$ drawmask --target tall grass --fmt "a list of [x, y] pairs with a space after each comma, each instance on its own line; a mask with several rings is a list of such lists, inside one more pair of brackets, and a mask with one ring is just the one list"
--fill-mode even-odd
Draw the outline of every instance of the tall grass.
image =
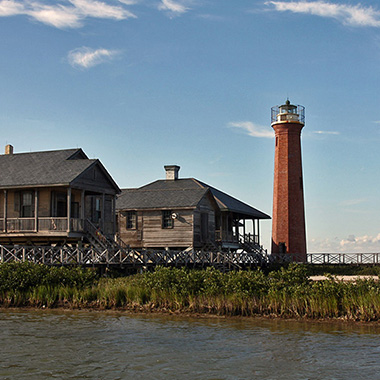
[[332, 278], [314, 283], [308, 279], [308, 268], [301, 265], [294, 265], [266, 274], [260, 270], [223, 273], [211, 268], [202, 271], [159, 267], [153, 272], [118, 278], [99, 278], [94, 271], [75, 268], [51, 268], [40, 265], [26, 264], [1, 264], [0, 269], [0, 304], [7, 306], [60, 307], [79, 308], [96, 308], [100, 309], [117, 308], [141, 311], [158, 311], [196, 313], [236, 316], [264, 316], [294, 318], [338, 318], [350, 320], [369, 321], [380, 320], [380, 284], [372, 280], [359, 280], [355, 283], [346, 283], [337, 281]]

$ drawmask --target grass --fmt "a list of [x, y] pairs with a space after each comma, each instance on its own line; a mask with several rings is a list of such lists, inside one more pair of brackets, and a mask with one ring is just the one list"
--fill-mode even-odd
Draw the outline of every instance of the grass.
[[267, 316], [274, 317], [324, 319], [336, 318], [359, 321], [380, 321], [380, 284], [372, 280], [360, 280], [355, 283], [347, 283], [336, 281], [332, 278], [318, 282], [309, 281], [310, 267], [302, 265], [291, 265], [268, 273], [258, 270], [222, 273], [214, 269], [200, 270], [191, 270], [159, 267], [155, 271], [126, 277], [100, 278], [95, 271], [76, 268], [55, 268], [27, 263], [21, 264], [0, 264], [0, 304], [6, 307], [12, 306], [85, 308], [108, 309], [117, 308], [142, 311], [159, 311], [208, 314], [232, 316]]

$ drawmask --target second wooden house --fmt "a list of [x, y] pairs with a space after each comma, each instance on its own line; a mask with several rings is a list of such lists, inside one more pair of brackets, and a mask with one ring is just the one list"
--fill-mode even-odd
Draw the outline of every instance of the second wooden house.
[[[136, 189], [124, 189], [118, 198], [116, 204], [118, 219], [118, 232], [121, 239], [132, 248], [161, 249], [183, 249], [192, 248], [245, 250], [250, 251], [261, 250], [260, 239], [260, 220], [271, 219], [268, 215], [225, 193], [194, 178], [179, 179], [179, 166], [175, 165], [165, 166], [166, 174], [166, 179], [156, 181]], [[251, 222], [251, 233], [247, 232], [247, 222]]]

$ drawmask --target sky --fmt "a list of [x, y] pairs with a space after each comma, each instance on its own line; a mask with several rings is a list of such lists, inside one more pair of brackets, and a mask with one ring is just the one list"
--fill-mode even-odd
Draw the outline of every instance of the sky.
[[[308, 252], [380, 252], [380, 3], [376, 0], [353, 1], [161, 0], [28, 0], [0, 0], [0, 145], [13, 144], [15, 153], [81, 147], [90, 158], [99, 158], [121, 188], [136, 187], [165, 177], [164, 165], [175, 164], [181, 166], [180, 178], [194, 177], [222, 190], [272, 216], [274, 149], [273, 131], [270, 125], [270, 109], [289, 98], [292, 103], [305, 106], [306, 123], [302, 133], [303, 171]], [[261, 221], [261, 236], [264, 247], [270, 250], [271, 221]]]

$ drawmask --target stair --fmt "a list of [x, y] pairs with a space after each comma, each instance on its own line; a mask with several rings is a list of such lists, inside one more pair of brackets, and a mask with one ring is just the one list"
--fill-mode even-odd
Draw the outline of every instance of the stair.
[[218, 250], [219, 250], [219, 248], [216, 244], [216, 243], [210, 240], [209, 240], [203, 244], [201, 249], [204, 251], [214, 252]]
[[119, 250], [128, 250], [129, 246], [122, 241], [119, 236], [113, 239], [106, 235], [88, 219], [85, 222], [86, 237], [89, 242], [97, 251], [102, 252], [106, 250], [110, 252], [115, 252]]
[[250, 234], [246, 235], [240, 235], [239, 237], [239, 241], [240, 249], [242, 249], [244, 253], [245, 252], [251, 254], [255, 254], [257, 257], [258, 262], [267, 262], [267, 252], [261, 245], [257, 244]]

